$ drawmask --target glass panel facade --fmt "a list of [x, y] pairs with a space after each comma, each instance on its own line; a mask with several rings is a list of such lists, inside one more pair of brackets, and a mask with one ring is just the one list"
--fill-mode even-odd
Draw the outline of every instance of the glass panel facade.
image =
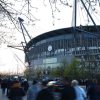
[[64, 57], [68, 58], [71, 54], [72, 55], [79, 58], [80, 56], [80, 59], [83, 55], [87, 60], [86, 56], [87, 54], [90, 55], [94, 55], [96, 60], [100, 54], [100, 39], [99, 39], [96, 37], [94, 37], [88, 34], [87, 36], [86, 32], [84, 35], [80, 35], [83, 33], [80, 34], [79, 32], [78, 35], [77, 34], [76, 39], [73, 39], [73, 34], [71, 33], [67, 34], [61, 35], [60, 36], [56, 36], [41, 40], [42, 41], [35, 42], [37, 43], [33, 46], [35, 47], [30, 47], [28, 53], [29, 60], [31, 61], [32, 66], [40, 66], [44, 67], [42, 66], [50, 67], [48, 66], [54, 67], [52, 66], [57, 66], [59, 65], [61, 60], [59, 62], [59, 57]]

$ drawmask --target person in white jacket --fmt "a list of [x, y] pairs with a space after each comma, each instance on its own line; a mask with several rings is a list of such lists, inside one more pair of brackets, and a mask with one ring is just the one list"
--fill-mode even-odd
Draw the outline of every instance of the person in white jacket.
[[75, 89], [76, 95], [76, 99], [74, 100], [86, 100], [86, 96], [87, 98], [85, 90], [80, 86], [79, 87], [79, 82], [76, 80], [72, 80], [71, 85], [72, 83], [72, 85]]

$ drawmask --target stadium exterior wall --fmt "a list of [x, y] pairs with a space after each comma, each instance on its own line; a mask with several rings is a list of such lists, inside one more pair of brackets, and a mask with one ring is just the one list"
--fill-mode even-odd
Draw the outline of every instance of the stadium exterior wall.
[[[55, 67], [59, 66], [63, 59], [67, 59], [66, 60], [69, 64], [74, 56], [75, 57], [79, 59], [84, 60], [87, 62], [91, 60], [91, 63], [95, 58], [95, 62], [96, 60], [97, 64], [99, 64], [100, 52], [100, 42], [99, 37], [100, 31], [97, 31], [95, 27], [93, 26], [85, 26], [81, 27], [77, 27], [76, 29], [74, 28], [73, 27], [60, 29], [48, 32], [45, 33], [38, 36], [34, 38], [30, 41], [29, 42], [26, 47], [26, 53], [30, 62], [30, 66], [35, 68], [40, 67]], [[97, 26], [99, 30], [100, 26]], [[27, 58], [26, 61], [27, 63]]]

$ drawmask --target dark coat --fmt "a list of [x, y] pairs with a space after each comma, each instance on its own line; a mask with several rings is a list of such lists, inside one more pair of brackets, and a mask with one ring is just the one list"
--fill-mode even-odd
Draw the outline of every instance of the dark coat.
[[54, 100], [53, 92], [52, 92], [47, 88], [43, 89], [37, 94], [37, 96], [36, 100]]
[[87, 96], [89, 97], [89, 100], [100, 100], [100, 86], [96, 86], [98, 85], [94, 86], [90, 86], [90, 87], [87, 92]]
[[25, 91], [26, 93], [29, 87], [29, 85], [27, 81], [24, 81], [24, 83], [23, 81], [21, 85]]
[[8, 94], [8, 96], [9, 100], [22, 100], [22, 97], [25, 96], [25, 90], [24, 92], [23, 87], [22, 89], [19, 85], [15, 84], [14, 87], [11, 88]]
[[75, 90], [72, 86], [64, 86], [63, 90], [61, 92], [61, 100], [75, 100], [76, 99], [76, 95]]
[[1, 89], [7, 88], [7, 81], [6, 80], [2, 80], [1, 83]]

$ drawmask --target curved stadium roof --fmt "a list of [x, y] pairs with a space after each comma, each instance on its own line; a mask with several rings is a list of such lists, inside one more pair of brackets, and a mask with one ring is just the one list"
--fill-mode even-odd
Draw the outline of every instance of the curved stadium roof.
[[[66, 34], [70, 34], [70, 33], [74, 32], [75, 28], [71, 27], [67, 28], [64, 28], [51, 31], [47, 32], [37, 36], [37, 37], [34, 38], [30, 40], [26, 46], [27, 49], [33, 45], [34, 44], [42, 40], [47, 39], [53, 37], [62, 35]], [[82, 26], [82, 28], [80, 28], [80, 26], [76, 28], [76, 31], [79, 32], [80, 31], [81, 33], [81, 29], [86, 32], [96, 32], [97, 30], [95, 26]], [[100, 29], [100, 26], [97, 26], [98, 29]], [[99, 30], [99, 32], [100, 32], [100, 31]]]

